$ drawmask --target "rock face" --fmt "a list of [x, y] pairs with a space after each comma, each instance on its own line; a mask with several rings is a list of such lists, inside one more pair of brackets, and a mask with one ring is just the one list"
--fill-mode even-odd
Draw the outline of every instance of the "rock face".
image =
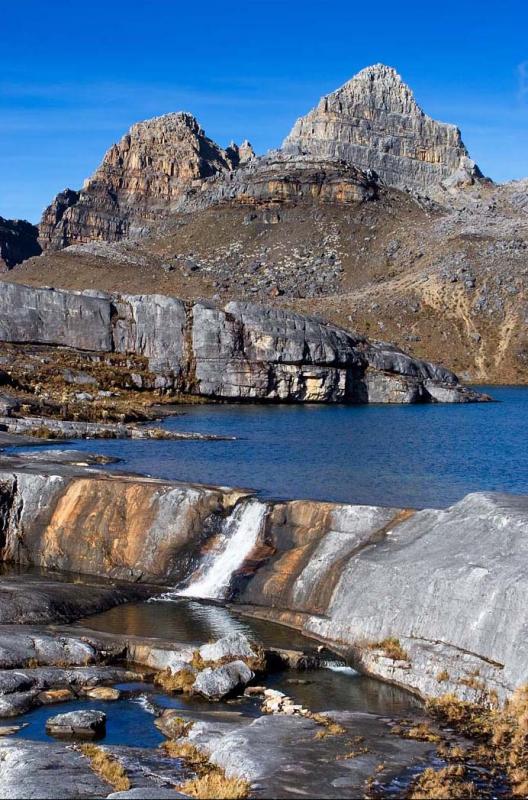
[[317, 402], [462, 402], [484, 399], [480, 394], [461, 388], [455, 375], [445, 368], [414, 358], [383, 342], [374, 342], [314, 318], [250, 303], [231, 302], [222, 309], [207, 303], [186, 304], [182, 301], [160, 295], [120, 296], [90, 292], [80, 293], [30, 288], [15, 284], [4, 284], [0, 293], [0, 341], [53, 345], [98, 353], [132, 354], [144, 358], [146, 370], [139, 378], [141, 387], [181, 391], [208, 397], [242, 400]]
[[101, 240], [111, 241], [139, 233], [149, 220], [163, 218], [170, 210], [173, 203], [190, 187], [199, 187], [206, 178], [221, 172], [227, 172], [251, 157], [251, 147], [247, 142], [239, 150], [236, 146], [223, 150], [207, 137], [194, 117], [186, 113], [173, 113], [135, 124], [125, 136], [106, 153], [102, 163], [79, 193], [68, 189], [58, 195], [44, 213], [40, 228], [42, 248], [60, 249], [70, 244]]
[[27, 259], [40, 254], [41, 248], [38, 242], [38, 228], [25, 220], [8, 220], [0, 217], [0, 272], [4, 272]]
[[[107, 476], [93, 479], [80, 471], [79, 476], [0, 472], [0, 503], [2, 507], [2, 533], [0, 537], [0, 560], [24, 564], [35, 564], [52, 569], [90, 574], [101, 574], [125, 580], [165, 583], [178, 581], [186, 574], [193, 547], [198, 546], [203, 530], [218, 528], [224, 515], [230, 511], [241, 492], [144, 479], [131, 482], [127, 479]], [[126, 518], [126, 534], [122, 526]]]
[[378, 63], [361, 71], [341, 88], [321, 99], [317, 107], [304, 117], [299, 119], [282, 145], [286, 153], [305, 153], [314, 158], [341, 159], [362, 169], [375, 171], [386, 184], [403, 189], [412, 189], [427, 194], [442, 184], [470, 183], [482, 177], [477, 165], [471, 160], [461, 139], [460, 132], [455, 126], [436, 122], [419, 108], [411, 91], [394, 69]]
[[[524, 562], [528, 539], [528, 497], [476, 492], [445, 511], [410, 512], [315, 503], [293, 503], [275, 509], [267, 531], [276, 553], [252, 578], [237, 599], [256, 608], [267, 617], [291, 624], [344, 650], [366, 671], [412, 689], [427, 697], [450, 691], [468, 699], [478, 700], [479, 692], [493, 690], [502, 699], [527, 679], [524, 599], [527, 588], [527, 575], [517, 566]], [[391, 649], [391, 640], [399, 646]]]

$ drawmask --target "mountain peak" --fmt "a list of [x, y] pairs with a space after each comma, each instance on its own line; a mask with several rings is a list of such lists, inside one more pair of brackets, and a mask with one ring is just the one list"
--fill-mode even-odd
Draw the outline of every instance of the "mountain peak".
[[426, 115], [418, 105], [412, 91], [394, 68], [381, 64], [374, 64], [363, 69], [337, 90], [323, 97], [312, 111], [298, 119], [282, 146], [287, 153], [304, 153], [317, 157], [344, 160], [362, 169], [375, 171], [387, 184], [400, 188], [429, 193], [445, 181], [472, 181], [481, 174], [470, 159], [457, 127], [438, 122]]

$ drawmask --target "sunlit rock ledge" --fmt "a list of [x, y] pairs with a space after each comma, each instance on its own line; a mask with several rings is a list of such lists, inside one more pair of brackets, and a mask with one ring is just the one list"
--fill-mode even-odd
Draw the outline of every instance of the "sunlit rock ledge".
[[361, 670], [407, 688], [425, 697], [452, 692], [463, 698], [480, 700], [487, 693], [502, 700], [527, 679], [527, 603], [528, 497], [489, 493], [472, 493], [448, 509], [419, 511], [307, 501], [261, 502], [247, 491], [172, 482], [103, 472], [73, 465], [34, 463], [24, 466], [22, 457], [6, 458], [0, 476], [0, 561], [18, 565], [28, 565], [173, 587], [174, 593], [236, 604], [241, 610], [296, 627], [346, 655]]
[[455, 374], [441, 366], [414, 358], [387, 343], [370, 340], [315, 318], [299, 315], [287, 310], [234, 301], [221, 308], [207, 302], [186, 303], [178, 299], [161, 295], [114, 295], [93, 291], [79, 293], [5, 283], [0, 286], [0, 341], [22, 347], [20, 358], [24, 358], [24, 346], [42, 346], [74, 350], [82, 356], [86, 375], [112, 354], [122, 354], [141, 359], [141, 365], [115, 365], [116, 369], [129, 370], [134, 388], [178, 392], [215, 399], [285, 402], [415, 403], [420, 402], [473, 402], [490, 398], [461, 386]]

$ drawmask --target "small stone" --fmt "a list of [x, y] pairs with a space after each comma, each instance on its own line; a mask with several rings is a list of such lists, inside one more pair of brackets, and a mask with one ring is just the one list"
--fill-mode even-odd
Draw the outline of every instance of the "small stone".
[[99, 711], [93, 711], [81, 710], [58, 715], [50, 718], [46, 722], [46, 732], [50, 735], [59, 738], [70, 738], [91, 739], [98, 738], [105, 735], [106, 730], [106, 713]]
[[70, 701], [74, 699], [75, 695], [70, 689], [64, 688], [62, 689], [55, 689], [42, 691], [38, 695], [38, 699], [42, 705], [45, 705]]
[[3, 737], [13, 735], [17, 733], [21, 730], [28, 726], [29, 723], [25, 723], [20, 725], [4, 726], [0, 726], [0, 737]]
[[92, 699], [100, 700], [105, 701], [114, 701], [120, 699], [121, 693], [118, 689], [111, 687], [102, 686], [98, 686], [90, 689], [86, 692], [86, 696]]
[[84, 402], [89, 402], [93, 400], [93, 395], [87, 392], [80, 392], [75, 394], [74, 396], [77, 401]]

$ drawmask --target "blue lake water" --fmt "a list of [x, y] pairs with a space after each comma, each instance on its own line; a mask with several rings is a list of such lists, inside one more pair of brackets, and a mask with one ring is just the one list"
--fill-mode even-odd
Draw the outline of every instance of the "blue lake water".
[[472, 491], [489, 490], [528, 493], [528, 387], [481, 387], [500, 402], [462, 405], [408, 405], [322, 406], [240, 405], [236, 404], [185, 406], [182, 413], [163, 422], [168, 429], [238, 436], [236, 441], [197, 442], [118, 440], [79, 441], [69, 446], [121, 457], [125, 461], [117, 467], [170, 479], [253, 488], [267, 498], [302, 498], [358, 503], [416, 507], [445, 507]]

